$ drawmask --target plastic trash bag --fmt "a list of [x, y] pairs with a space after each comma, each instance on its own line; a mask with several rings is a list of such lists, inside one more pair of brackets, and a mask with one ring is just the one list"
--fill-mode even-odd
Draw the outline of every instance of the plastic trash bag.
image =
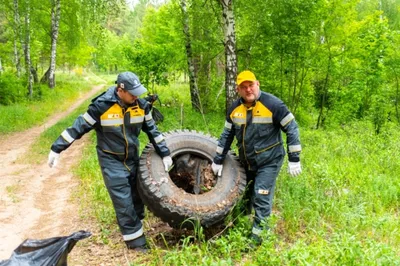
[[33, 239], [27, 239], [14, 250], [10, 258], [11, 259], [0, 261], [0, 266], [67, 266], [67, 255], [75, 245], [77, 241], [91, 236], [91, 233], [86, 231], [78, 231], [68, 236], [48, 238], [48, 239], [37, 240]]
[[152, 116], [156, 124], [157, 124], [164, 121], [164, 117], [160, 111], [153, 106], [152, 109]]
[[161, 102], [157, 94], [150, 94], [147, 96], [143, 98], [150, 103], [152, 109], [151, 110], [152, 116], [156, 124], [157, 124], [164, 121], [164, 117], [160, 111], [156, 108], [154, 107], [154, 103], [158, 100], [161, 105]]

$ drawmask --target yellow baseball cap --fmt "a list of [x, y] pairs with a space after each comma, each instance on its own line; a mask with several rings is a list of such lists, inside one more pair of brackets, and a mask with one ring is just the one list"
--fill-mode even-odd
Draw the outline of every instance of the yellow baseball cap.
[[236, 82], [238, 86], [239, 85], [243, 82], [246, 81], [251, 81], [253, 82], [257, 80], [255, 76], [251, 71], [245, 70], [238, 74]]

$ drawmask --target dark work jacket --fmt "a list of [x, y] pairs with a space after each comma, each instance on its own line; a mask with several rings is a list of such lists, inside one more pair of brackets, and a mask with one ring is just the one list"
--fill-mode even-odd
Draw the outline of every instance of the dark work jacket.
[[249, 107], [245, 106], [243, 99], [239, 99], [234, 102], [227, 113], [224, 130], [219, 139], [216, 154], [213, 161], [217, 164], [222, 164], [225, 157], [229, 150], [235, 136], [236, 136], [240, 162], [250, 170], [255, 170], [259, 167], [267, 164], [277, 157], [285, 155], [281, 133], [281, 131], [285, 132], [287, 137], [287, 149], [289, 161], [296, 162], [300, 160], [299, 156], [301, 149], [298, 127], [293, 115], [282, 101], [271, 94], [260, 91], [260, 95], [253, 105]]
[[93, 129], [95, 129], [97, 137], [97, 148], [111, 155], [117, 160], [126, 162], [126, 160], [138, 162], [139, 158], [139, 142], [138, 137], [142, 129], [147, 134], [150, 141], [155, 148], [157, 153], [162, 157], [169, 156], [170, 152], [166, 145], [163, 135], [159, 132], [151, 114], [151, 106], [146, 100], [138, 98], [135, 104], [127, 106], [121, 103], [116, 91], [116, 87], [112, 86], [105, 92], [92, 100], [92, 102], [89, 106], [87, 112], [76, 119], [72, 126], [63, 131], [62, 133], [54, 143], [51, 148], [54, 152], [59, 153], [68, 148], [76, 139], [80, 139], [83, 135]]

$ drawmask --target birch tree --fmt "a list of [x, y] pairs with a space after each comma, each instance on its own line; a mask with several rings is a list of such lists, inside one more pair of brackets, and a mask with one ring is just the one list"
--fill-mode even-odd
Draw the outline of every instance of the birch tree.
[[182, 13], [183, 30], [185, 38], [185, 44], [187, 60], [188, 68], [189, 81], [190, 87], [190, 91], [192, 107], [198, 111], [202, 111], [198, 88], [197, 83], [197, 76], [195, 71], [195, 67], [193, 61], [193, 55], [189, 25], [189, 18], [187, 10], [187, 0], [181, 0], [180, 5]]
[[29, 97], [33, 97], [33, 77], [31, 71], [31, 65], [30, 44], [30, 15], [30, 1], [26, 0], [25, 22], [25, 38], [24, 47], [25, 63], [25, 67], [28, 83], [28, 93]]
[[17, 77], [20, 77], [21, 73], [21, 64], [20, 59], [19, 44], [21, 33], [21, 27], [19, 9], [19, 5], [18, 0], [14, 0], [13, 2], [14, 16], [14, 23], [13, 27], [14, 33], [14, 41], [13, 39], [14, 46], [13, 44], [14, 52], [14, 61], [17, 73]]
[[235, 81], [237, 73], [237, 61], [236, 48], [235, 25], [235, 21], [233, 9], [233, 0], [218, 0], [222, 8], [223, 14], [224, 47], [225, 49], [225, 77], [226, 99], [226, 111], [236, 98], [236, 86]]
[[44, 75], [41, 80], [42, 83], [48, 83], [48, 84], [50, 88], [54, 88], [55, 86], [55, 80], [56, 58], [56, 51], [58, 35], [59, 30], [60, 12], [61, 8], [60, 5], [60, 1], [62, 0], [52, 0], [51, 15], [51, 45], [50, 64], [48, 69]]

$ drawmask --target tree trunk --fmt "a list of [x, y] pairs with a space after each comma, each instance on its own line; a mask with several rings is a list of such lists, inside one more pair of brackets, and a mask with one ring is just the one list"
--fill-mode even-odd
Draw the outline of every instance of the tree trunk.
[[60, 14], [60, 0], [52, 0], [51, 21], [51, 50], [50, 63], [48, 79], [48, 84], [50, 88], [54, 88], [55, 86], [55, 80], [56, 58], [56, 50], [58, 35], [59, 28]]
[[1, 57], [0, 59], [0, 75], [3, 71], [2, 64], [1, 61]]
[[38, 70], [31, 65], [31, 72], [33, 79], [34, 83], [38, 83], [39, 81], [37, 71]]
[[300, 105], [301, 97], [304, 87], [304, 82], [307, 75], [308, 69], [308, 68], [303, 67], [302, 69], [301, 80], [299, 88], [299, 92], [296, 98], [294, 103], [294, 107], [292, 112], [295, 116], [298, 106]]
[[291, 97], [290, 94], [290, 88], [289, 91], [289, 108], [292, 110], [295, 104], [295, 100], [297, 91], [297, 85], [298, 79], [297, 81], [298, 71], [298, 63], [297, 52], [294, 56], [293, 73], [293, 93]]
[[323, 111], [328, 93], [328, 84], [330, 69], [331, 61], [332, 59], [330, 54], [329, 57], [329, 58], [327, 70], [324, 83], [323, 92], [321, 101], [321, 105], [319, 114], [316, 128], [318, 129], [319, 127], [323, 125], [324, 118], [323, 117]]
[[18, 0], [14, 0], [14, 47], [14, 61], [16, 68], [17, 73], [17, 77], [20, 77], [21, 73], [21, 64], [20, 59], [18, 42], [20, 39], [21, 34], [20, 31], [20, 24], [19, 7]]
[[196, 110], [201, 112], [202, 108], [201, 104], [197, 82], [197, 76], [194, 65], [193, 60], [193, 55], [191, 41], [191, 37], [189, 27], [189, 19], [187, 11], [186, 0], [181, 0], [180, 5], [183, 17], [183, 30], [185, 37], [185, 43], [187, 59], [188, 67], [188, 71], [190, 86], [190, 91], [192, 107]]
[[33, 79], [31, 71], [31, 66], [30, 45], [30, 4], [29, 0], [26, 0], [26, 4], [25, 23], [25, 40], [24, 47], [25, 63], [25, 67], [27, 76], [28, 84], [28, 94], [30, 98], [33, 96]]
[[40, 82], [44, 84], [44, 83], [48, 83], [49, 81], [50, 67], [49, 67], [44, 74], [41, 79]]
[[237, 74], [237, 62], [236, 47], [235, 26], [235, 22], [233, 10], [233, 0], [219, 0], [222, 7], [223, 13], [223, 23], [224, 37], [225, 57], [226, 61], [225, 70], [226, 71], [225, 76], [226, 100], [226, 111], [236, 99], [236, 84], [235, 82]]
[[400, 124], [400, 118], [399, 107], [400, 91], [399, 79], [396, 71], [394, 69], [396, 81], [396, 87], [395, 102], [396, 118], [398, 123]]

